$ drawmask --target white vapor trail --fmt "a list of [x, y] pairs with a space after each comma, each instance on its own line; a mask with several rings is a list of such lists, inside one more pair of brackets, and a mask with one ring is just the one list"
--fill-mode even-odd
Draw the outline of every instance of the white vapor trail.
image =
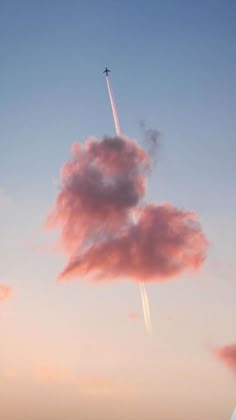
[[146, 330], [149, 335], [153, 334], [152, 333], [152, 326], [151, 319], [149, 302], [147, 293], [145, 287], [144, 283], [141, 280], [140, 285], [140, 289], [142, 302], [144, 318]]
[[109, 95], [112, 111], [115, 127], [116, 134], [118, 137], [121, 133], [119, 120], [118, 115], [114, 98], [112, 91], [112, 90], [108, 75], [107, 77], [106, 75], [106, 81]]
[[[146, 330], [149, 335], [152, 335], [152, 325], [151, 318], [149, 301], [145, 286], [145, 283], [142, 281], [141, 280], [139, 284], [140, 286], [140, 290], [142, 303], [143, 313], [145, 325]], [[133, 221], [135, 224], [137, 220], [137, 216], [133, 210], [132, 215]]]
[[[152, 333], [152, 328], [151, 317], [150, 312], [149, 301], [144, 282], [140, 281], [140, 288], [142, 303], [144, 319], [146, 330], [149, 335], [153, 334]], [[120, 125], [119, 120], [118, 113], [116, 107], [115, 101], [112, 90], [109, 78], [109, 76], [106, 76], [106, 81], [110, 100], [112, 111], [114, 122], [116, 134], [117, 136], [121, 135]], [[136, 221], [136, 216], [134, 212], [133, 213], [133, 218], [134, 224]]]

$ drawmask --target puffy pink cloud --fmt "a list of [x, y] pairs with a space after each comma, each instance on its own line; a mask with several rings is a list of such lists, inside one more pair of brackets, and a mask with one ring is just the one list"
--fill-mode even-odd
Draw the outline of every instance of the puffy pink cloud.
[[93, 280], [116, 280], [128, 278], [137, 281], [162, 281], [179, 275], [187, 270], [197, 270], [206, 258], [206, 252], [208, 244], [195, 213], [178, 209], [168, 203], [158, 205], [154, 204], [144, 205], [145, 188], [148, 173], [150, 169], [150, 159], [148, 154], [133, 140], [123, 137], [113, 137], [100, 140], [90, 139], [83, 145], [75, 144], [72, 150], [72, 159], [63, 166], [61, 174], [62, 186], [57, 198], [55, 206], [48, 218], [47, 223], [48, 228], [58, 227], [60, 231], [60, 239], [70, 259], [59, 276], [59, 280], [66, 280], [76, 277], [86, 277]]
[[61, 230], [61, 240], [67, 250], [72, 253], [85, 248], [93, 241], [115, 233], [118, 229], [130, 223], [132, 219], [131, 211], [145, 194], [145, 174], [149, 167], [149, 158], [145, 151], [134, 141], [126, 138], [115, 137], [113, 138], [105, 138], [100, 141], [93, 139], [88, 139], [85, 145], [75, 144], [72, 149], [72, 159], [63, 166], [61, 174], [62, 187], [57, 199], [55, 207], [47, 219], [47, 228], [58, 226]]
[[227, 365], [236, 373], [236, 344], [233, 344], [218, 348], [215, 350], [215, 354], [221, 361]]
[[11, 294], [11, 288], [8, 287], [3, 285], [0, 285], [0, 302], [1, 302], [9, 298]]
[[162, 281], [180, 274], [188, 269], [197, 270], [206, 258], [206, 252], [207, 242], [197, 221], [194, 213], [176, 209], [168, 203], [161, 205], [150, 205], [143, 208], [140, 212], [140, 217], [136, 224], [130, 225], [118, 234], [92, 244], [83, 254], [73, 257], [60, 275], [61, 280], [69, 279], [75, 277], [88, 276], [94, 280], [104, 280], [129, 278], [138, 281]]

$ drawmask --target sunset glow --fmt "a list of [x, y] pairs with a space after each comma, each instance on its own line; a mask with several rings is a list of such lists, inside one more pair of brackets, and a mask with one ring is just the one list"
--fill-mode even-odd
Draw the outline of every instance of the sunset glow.
[[229, 420], [236, 406], [236, 197], [235, 190], [236, 168], [236, 80], [236, 3], [231, 0], [167, 1], [162, 0], [132, 1], [121, 0], [37, 2], [11, 0], [1, 2], [0, 25], [1, 66], [0, 217], [0, 420]]

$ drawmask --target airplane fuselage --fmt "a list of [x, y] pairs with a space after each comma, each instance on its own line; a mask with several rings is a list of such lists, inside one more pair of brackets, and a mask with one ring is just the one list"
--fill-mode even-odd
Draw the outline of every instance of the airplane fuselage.
[[105, 75], [108, 76], [110, 71], [110, 70], [106, 67], [103, 73], [107, 74]]

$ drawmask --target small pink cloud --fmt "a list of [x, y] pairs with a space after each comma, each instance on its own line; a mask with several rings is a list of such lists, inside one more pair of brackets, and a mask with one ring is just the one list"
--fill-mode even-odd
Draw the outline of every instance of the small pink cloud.
[[134, 320], [138, 318], [139, 316], [139, 314], [135, 312], [130, 312], [128, 316], [130, 318], [128, 319]]
[[3, 285], [0, 285], [0, 302], [1, 302], [9, 298], [12, 292], [11, 288], [8, 287]]
[[232, 344], [219, 348], [215, 349], [214, 353], [220, 360], [233, 370], [234, 373], [236, 373], [236, 344]]

